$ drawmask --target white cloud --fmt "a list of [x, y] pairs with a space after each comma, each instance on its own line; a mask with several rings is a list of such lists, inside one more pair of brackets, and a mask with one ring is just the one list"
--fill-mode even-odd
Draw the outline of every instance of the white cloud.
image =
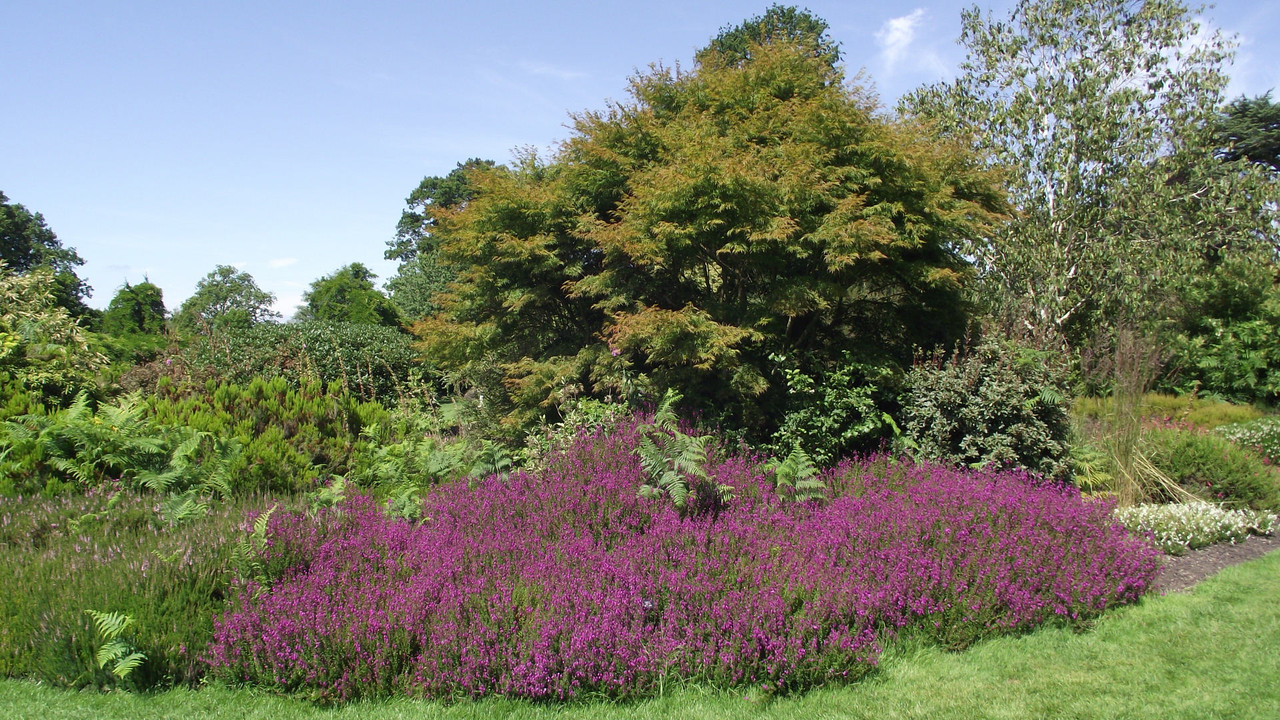
[[277, 258], [269, 260], [268, 263], [269, 267], [274, 268], [281, 268], [290, 266], [297, 263], [299, 259], [292, 257], [284, 257], [282, 258]]
[[889, 72], [893, 72], [906, 56], [908, 51], [915, 40], [917, 30], [926, 13], [923, 8], [917, 8], [907, 15], [893, 18], [885, 22], [875, 34], [877, 45], [881, 48], [880, 57], [882, 63]]
[[539, 76], [550, 77], [564, 81], [574, 80], [587, 77], [586, 73], [562, 68], [546, 63], [537, 63], [529, 61], [520, 61], [518, 64], [519, 68], [526, 73]]
[[290, 293], [292, 294], [280, 295], [272, 305], [272, 309], [282, 315], [284, 319], [289, 320], [296, 314], [297, 310], [304, 305], [302, 294]]

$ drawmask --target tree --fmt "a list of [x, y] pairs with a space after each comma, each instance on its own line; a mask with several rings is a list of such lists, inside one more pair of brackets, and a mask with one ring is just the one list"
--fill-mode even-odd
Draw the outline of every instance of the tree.
[[280, 314], [271, 309], [276, 296], [259, 288], [249, 273], [236, 270], [233, 266], [219, 265], [197, 283], [194, 293], [180, 307], [174, 318], [179, 328], [191, 332], [250, 327], [255, 324], [280, 318]]
[[494, 161], [473, 158], [461, 163], [446, 176], [427, 176], [406, 200], [406, 207], [398, 224], [395, 238], [389, 242], [385, 258], [401, 261], [397, 274], [386, 283], [392, 300], [405, 317], [415, 319], [434, 314], [440, 308], [434, 298], [453, 278], [453, 274], [438, 263], [432, 235], [436, 211], [446, 211], [464, 206], [471, 197], [470, 175], [473, 171], [496, 168]]
[[792, 45], [835, 68], [841, 58], [838, 44], [827, 35], [828, 25], [825, 21], [793, 6], [782, 6], [774, 4], [762, 15], [750, 19], [732, 28], [725, 28], [696, 56], [699, 63], [717, 62], [729, 65], [739, 65], [750, 61], [756, 48], [780, 44]]
[[1274, 172], [1280, 172], [1280, 105], [1273, 103], [1269, 92], [1254, 98], [1240, 97], [1224, 108], [1220, 115], [1215, 138], [1219, 157], [1226, 162], [1244, 160], [1262, 165]]
[[903, 109], [928, 120], [955, 137], [968, 138], [1007, 171], [1007, 181], [1017, 213], [1011, 221], [967, 250], [977, 261], [996, 310], [1007, 326], [1019, 326], [1034, 337], [1063, 339], [1078, 347], [1115, 323], [1141, 322], [1167, 315], [1180, 283], [1194, 273], [1207, 249], [1251, 244], [1269, 212], [1266, 203], [1271, 194], [1251, 173], [1222, 174], [1213, 169], [1211, 133], [1227, 78], [1221, 69], [1230, 56], [1229, 43], [1217, 33], [1201, 38], [1194, 12], [1177, 0], [1019, 0], [1005, 21], [973, 9], [963, 12], [961, 42], [969, 51], [956, 80], [921, 89], [904, 99]]
[[84, 301], [92, 291], [75, 273], [75, 268], [83, 265], [84, 261], [73, 248], [64, 248], [54, 232], [48, 227], [41, 213], [32, 213], [21, 204], [11, 203], [6, 195], [0, 190], [0, 258], [12, 272], [23, 274], [42, 267], [52, 270], [55, 284], [53, 291], [57, 304], [78, 318], [91, 313]]
[[511, 422], [534, 420], [576, 393], [602, 397], [676, 388], [711, 418], [762, 433], [777, 421], [775, 402], [785, 390], [775, 366], [807, 355], [825, 363], [848, 354], [882, 363], [909, 362], [915, 344], [930, 347], [963, 333], [966, 317], [961, 291], [971, 274], [955, 243], [983, 236], [1003, 206], [1003, 196], [975, 155], [956, 143], [936, 141], [915, 124], [884, 119], [864, 91], [846, 85], [842, 70], [812, 52], [812, 45], [783, 36], [750, 46], [746, 60], [730, 62], [709, 48], [689, 74], [658, 67], [631, 80], [631, 101], [575, 117], [572, 137], [549, 162], [527, 154], [515, 168], [476, 169], [469, 176], [473, 196], [463, 207], [436, 209], [431, 235], [441, 262], [458, 275], [440, 299], [444, 311], [415, 325], [433, 362], [479, 386], [488, 408], [512, 409]]
[[400, 327], [400, 315], [391, 300], [375, 288], [373, 281], [377, 276], [361, 263], [353, 263], [313, 282], [304, 297], [305, 304], [294, 317], [298, 320], [314, 320], [383, 325], [389, 327]]
[[52, 270], [47, 267], [37, 267], [21, 275], [12, 272], [0, 261], [0, 390], [5, 396], [0, 406], [8, 402], [11, 393], [24, 391], [37, 394], [42, 401], [57, 404], [68, 401], [79, 392], [96, 388], [96, 374], [106, 365], [106, 359], [90, 347], [87, 334], [58, 302], [54, 291], [58, 284]]
[[110, 302], [102, 320], [102, 332], [110, 335], [121, 336], [134, 334], [147, 335], [162, 335], [165, 331], [167, 312], [164, 303], [162, 289], [146, 280], [140, 284], [130, 285], [127, 281]]
[[124, 284], [112, 299], [102, 317], [100, 339], [106, 353], [113, 361], [133, 365], [147, 362], [156, 358], [168, 344], [165, 306], [162, 289], [146, 280], [136, 285]]

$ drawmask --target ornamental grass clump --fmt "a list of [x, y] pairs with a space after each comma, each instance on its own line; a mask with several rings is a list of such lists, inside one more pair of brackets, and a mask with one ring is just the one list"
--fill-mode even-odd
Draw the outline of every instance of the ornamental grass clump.
[[1083, 501], [1077, 491], [1018, 472], [970, 471], [877, 458], [843, 464], [822, 474], [821, 495], [801, 502], [777, 496], [773, 474], [757, 460], [710, 449], [704, 471], [708, 482], [734, 490], [720, 513], [686, 514], [666, 495], [644, 497], [638, 492], [647, 479], [637, 453], [645, 426], [634, 422], [608, 433], [585, 434], [545, 460], [540, 471], [445, 483], [428, 489], [418, 524], [391, 517], [373, 499], [357, 495], [314, 516], [278, 511], [270, 520], [263, 560], [277, 570], [270, 579], [247, 581], [219, 619], [207, 658], [221, 678], [332, 700], [399, 694], [443, 698], [495, 695], [536, 699], [643, 696], [661, 692], [666, 683], [687, 681], [782, 692], [858, 677], [874, 666], [883, 643], [903, 633], [926, 636], [948, 647], [961, 647], [990, 635], [1024, 631], [1050, 620], [1080, 621], [1139, 597], [1153, 582], [1159, 553], [1112, 522], [1110, 504]]
[[1251, 534], [1270, 535], [1275, 529], [1278, 516], [1245, 509], [1232, 510], [1201, 501], [1194, 501], [1183, 504], [1149, 504], [1118, 508], [1115, 513], [1118, 522], [1135, 534], [1150, 536], [1154, 543], [1168, 555], [1183, 555], [1188, 551], [1223, 542], [1235, 543], [1242, 542]]
[[[29, 677], [57, 687], [111, 687], [150, 688], [199, 682], [209, 667], [200, 657], [212, 637], [214, 616], [233, 592], [230, 584], [236, 573], [232, 563], [233, 542], [247, 532], [245, 519], [277, 503], [260, 498], [241, 498], [213, 505], [208, 512], [176, 525], [163, 518], [163, 501], [155, 495], [93, 487], [83, 494], [66, 494], [51, 498], [0, 498], [0, 576], [6, 579], [0, 598], [0, 677]], [[103, 625], [91, 613], [117, 618], [115, 624]], [[127, 632], [120, 635], [126, 615], [130, 619]], [[102, 654], [111, 646], [120, 652]]]

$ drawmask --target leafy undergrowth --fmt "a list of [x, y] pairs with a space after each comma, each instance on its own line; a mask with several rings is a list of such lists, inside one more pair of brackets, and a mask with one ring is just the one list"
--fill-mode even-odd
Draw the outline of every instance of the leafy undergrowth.
[[988, 636], [1024, 631], [1056, 618], [1075, 623], [1136, 599], [1149, 588], [1157, 568], [1157, 551], [1111, 522], [1111, 505], [1083, 500], [1077, 491], [1017, 473], [965, 471], [879, 459], [841, 465], [821, 476], [825, 497], [804, 502], [777, 490], [772, 473], [750, 458], [711, 454], [702, 486], [733, 494], [728, 504], [691, 501], [679, 509], [664, 497], [639, 497], [645, 478], [637, 452], [644, 430], [635, 423], [609, 433], [583, 434], [536, 472], [440, 485], [425, 497], [421, 524], [390, 518], [370, 498], [357, 496], [315, 515], [280, 513], [270, 519], [264, 565], [277, 570], [243, 586], [231, 609], [219, 617], [208, 658], [221, 678], [332, 700], [400, 694], [452, 699], [495, 695], [536, 699], [645, 696], [676, 683], [696, 682], [715, 687], [753, 687], [770, 695], [860, 676], [876, 665], [882, 643], [907, 633], [954, 649]]

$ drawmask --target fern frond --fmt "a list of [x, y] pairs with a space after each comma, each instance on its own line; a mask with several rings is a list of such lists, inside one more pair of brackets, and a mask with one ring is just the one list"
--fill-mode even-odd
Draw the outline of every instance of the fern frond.
[[118, 660], [112, 670], [115, 675], [121, 679], [125, 679], [129, 674], [146, 660], [146, 655], [136, 651]]
[[195, 491], [189, 491], [183, 494], [172, 497], [161, 504], [161, 516], [168, 522], [175, 525], [182, 524], [190, 520], [201, 518], [208, 514], [209, 507], [208, 503], [204, 502], [196, 495]]
[[105, 669], [108, 663], [118, 660], [126, 654], [131, 647], [123, 640], [116, 639], [103, 644], [98, 650], [95, 656], [95, 659], [99, 667]]
[[125, 614], [117, 612], [103, 612], [91, 610], [84, 611], [93, 619], [98, 633], [105, 639], [112, 640], [116, 638], [134, 622], [133, 618]]
[[683, 399], [682, 394], [673, 388], [666, 390], [663, 400], [658, 407], [655, 413], [653, 425], [660, 429], [673, 432], [678, 429], [678, 418], [673, 407]]

